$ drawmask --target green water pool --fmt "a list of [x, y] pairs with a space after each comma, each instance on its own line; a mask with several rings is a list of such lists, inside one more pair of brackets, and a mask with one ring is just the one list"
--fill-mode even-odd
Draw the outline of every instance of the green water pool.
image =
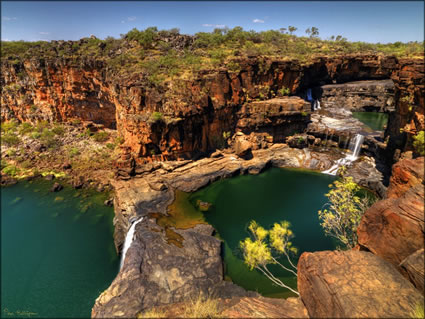
[[[248, 290], [257, 291], [265, 296], [274, 297], [288, 297], [294, 295], [286, 289], [274, 285], [258, 271], [250, 271], [243, 262], [241, 253], [239, 249], [239, 242], [248, 236], [247, 226], [251, 220], [255, 220], [265, 228], [270, 228], [273, 223], [286, 220], [292, 224], [292, 229], [296, 236], [293, 240], [293, 244], [299, 249], [298, 257], [302, 252], [335, 249], [335, 244], [330, 238], [325, 236], [318, 219], [318, 212], [327, 201], [325, 195], [329, 190], [329, 185], [335, 180], [334, 176], [304, 170], [272, 168], [259, 175], [246, 175], [219, 181], [197, 192], [190, 195], [188, 199], [195, 208], [198, 200], [206, 201], [214, 204], [209, 211], [204, 213], [206, 221], [212, 225], [217, 231], [219, 236], [224, 242], [223, 246], [226, 277]], [[279, 278], [292, 287], [296, 288], [296, 277], [273, 266], [269, 267]]]
[[106, 195], [90, 191], [67, 188], [57, 193], [49, 192], [52, 183], [40, 180], [22, 183], [1, 189], [1, 317], [46, 317], [63, 318], [90, 317], [91, 309], [96, 299], [110, 284], [118, 272], [119, 260], [114, 248], [113, 237], [113, 209], [102, 205]]
[[388, 118], [388, 114], [384, 113], [372, 112], [352, 112], [354, 117], [373, 130], [378, 131], [383, 131], [385, 126], [386, 124], [387, 126]]

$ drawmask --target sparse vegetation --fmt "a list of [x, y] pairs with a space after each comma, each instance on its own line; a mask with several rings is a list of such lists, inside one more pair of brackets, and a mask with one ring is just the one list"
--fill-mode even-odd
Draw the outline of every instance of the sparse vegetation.
[[153, 112], [151, 117], [154, 122], [157, 122], [162, 120], [163, 118], [163, 114], [160, 112]]
[[[125, 74], [142, 73], [146, 75], [144, 79], [151, 85], [159, 85], [165, 81], [176, 78], [186, 77], [189, 73], [193, 73], [203, 69], [210, 69], [226, 65], [231, 72], [239, 72], [240, 68], [239, 62], [235, 57], [253, 57], [269, 56], [296, 59], [306, 62], [317, 55], [328, 56], [355, 53], [366, 53], [403, 56], [407, 57], [420, 56], [423, 52], [423, 42], [375, 44], [360, 42], [351, 42], [339, 35], [332, 36], [328, 39], [319, 39], [319, 29], [313, 26], [306, 30], [307, 37], [293, 35], [298, 29], [293, 26], [283, 27], [278, 30], [272, 30], [257, 32], [252, 30], [246, 31], [239, 26], [232, 28], [218, 28], [211, 32], [199, 32], [192, 38], [180, 34], [178, 29], [164, 30], [159, 30], [155, 27], [149, 27], [144, 30], [133, 29], [119, 39], [109, 37], [104, 40], [93, 38], [84, 38], [77, 42], [63, 42], [59, 49], [55, 43], [42, 41], [35, 42], [15, 41], [2, 42], [1, 52], [4, 59], [8, 59], [9, 63], [18, 64], [24, 59], [32, 57], [57, 58], [75, 58], [90, 59], [94, 57], [99, 60], [103, 60], [108, 66], [109, 71], [120, 75]], [[17, 92], [22, 88], [17, 84], [6, 85], [3, 89], [13, 92]], [[174, 40], [185, 45], [174, 46]], [[37, 111], [35, 104], [33, 112]]]
[[100, 142], [104, 142], [108, 140], [109, 139], [109, 135], [108, 132], [104, 131], [100, 131], [98, 132], [97, 132], [92, 136], [95, 141]]
[[[256, 269], [260, 271], [276, 285], [287, 289], [298, 295], [299, 293], [281, 281], [279, 278], [275, 277], [267, 267], [270, 264], [276, 264], [286, 271], [291, 272], [294, 276], [298, 276], [296, 272], [297, 268], [291, 259], [292, 255], [297, 253], [297, 249], [292, 244], [291, 240], [294, 236], [292, 230], [290, 230], [290, 223], [286, 221], [279, 223], [275, 223], [271, 230], [266, 230], [254, 221], [251, 222], [248, 228], [251, 236], [240, 242], [240, 247], [243, 253], [244, 261], [251, 270]], [[277, 256], [273, 256], [273, 252], [283, 256], [287, 259], [289, 265], [285, 265], [279, 261]]]
[[425, 154], [425, 133], [424, 131], [420, 131], [419, 133], [414, 136], [413, 137], [414, 140], [413, 145], [415, 149], [415, 150], [420, 156], [424, 156]]
[[357, 229], [360, 222], [361, 218], [368, 207], [373, 203], [373, 199], [366, 195], [362, 197], [359, 194], [361, 187], [354, 182], [352, 177], [346, 176], [343, 168], [341, 180], [337, 180], [330, 185], [331, 189], [325, 196], [329, 199], [328, 203], [324, 205], [326, 208], [318, 212], [320, 221], [326, 235], [335, 238], [342, 244], [344, 248], [352, 249], [357, 243]]

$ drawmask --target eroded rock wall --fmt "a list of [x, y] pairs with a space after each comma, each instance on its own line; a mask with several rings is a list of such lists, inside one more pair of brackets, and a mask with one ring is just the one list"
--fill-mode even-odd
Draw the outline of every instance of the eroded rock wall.
[[384, 112], [388, 113], [394, 111], [394, 84], [392, 80], [380, 80], [372, 81], [362, 81], [350, 82], [342, 84], [329, 84], [320, 87], [320, 100], [322, 108], [332, 108], [336, 107], [348, 109], [352, 111], [367, 111]]
[[[393, 79], [395, 86], [395, 100], [396, 110], [390, 120], [387, 131], [390, 138], [391, 152], [404, 147], [407, 133], [399, 133], [407, 124], [411, 133], [423, 129], [424, 98], [423, 60], [412, 60], [372, 55], [351, 55], [328, 58], [315, 58], [310, 63], [302, 64], [297, 60], [287, 61], [274, 58], [238, 58], [239, 70], [234, 72], [224, 68], [201, 71], [190, 79], [162, 83], [156, 87], [148, 86], [142, 73], [123, 78], [113, 73], [104, 61], [69, 59], [33, 59], [22, 62], [2, 61], [2, 74], [0, 80], [2, 87], [1, 121], [16, 118], [21, 121], [34, 121], [42, 119], [53, 121], [68, 121], [72, 119], [92, 121], [110, 128], [116, 127], [120, 136], [124, 137], [124, 158], [160, 157], [165, 158], [192, 156], [219, 147], [223, 144], [223, 132], [251, 129], [258, 126], [277, 135], [279, 140], [285, 133], [285, 129], [276, 131], [267, 115], [253, 126], [240, 127], [239, 120], [245, 118], [244, 105], [258, 100], [262, 101], [274, 98], [282, 88], [289, 88], [291, 95], [301, 94], [308, 88], [334, 82], [343, 83], [348, 81]], [[282, 116], [280, 126], [295, 122], [293, 117], [287, 121]], [[413, 95], [414, 109], [403, 97]], [[296, 125], [301, 129], [304, 118]]]

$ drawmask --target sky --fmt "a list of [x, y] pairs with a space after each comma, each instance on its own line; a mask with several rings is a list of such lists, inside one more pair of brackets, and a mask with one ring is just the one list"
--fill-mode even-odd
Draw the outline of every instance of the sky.
[[144, 29], [150, 26], [155, 26], [159, 29], [179, 28], [182, 34], [193, 34], [197, 32], [209, 32], [218, 27], [231, 27], [240, 26], [247, 30], [261, 31], [286, 27], [290, 25], [299, 29], [294, 33], [304, 37], [306, 29], [313, 26], [319, 28], [319, 37], [326, 39], [333, 35], [341, 35], [351, 41], [360, 41], [378, 43], [420, 41], [424, 41], [424, 1], [246, 1], [36, 1], [3, 1], [1, 3], [1, 39], [5, 41], [24, 40], [29, 41], [48, 40], [75, 40], [92, 35], [102, 39], [108, 36], [118, 37], [133, 28]]

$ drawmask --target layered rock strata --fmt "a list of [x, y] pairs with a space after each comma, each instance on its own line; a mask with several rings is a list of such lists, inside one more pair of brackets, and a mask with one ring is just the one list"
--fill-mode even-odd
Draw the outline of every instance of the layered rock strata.
[[413, 160], [406, 159], [394, 164], [386, 199], [378, 202], [368, 209], [364, 215], [358, 228], [358, 241], [361, 246], [388, 261], [397, 267], [407, 257], [418, 250], [424, 248], [424, 161], [424, 156]]
[[392, 112], [395, 110], [394, 99], [394, 84], [392, 80], [381, 80], [379, 81], [363, 81], [349, 82], [342, 84], [329, 84], [319, 87], [321, 108], [345, 108], [351, 111], [359, 111]]
[[423, 295], [389, 263], [369, 252], [357, 251], [323, 251], [312, 253], [302, 253], [298, 263], [298, 288], [303, 302], [307, 309], [310, 316], [316, 318], [401, 318], [410, 317], [414, 309], [419, 305], [423, 306]]
[[[34, 59], [21, 62], [2, 61], [2, 74], [0, 81], [3, 89], [1, 117], [2, 121], [13, 118], [25, 121], [44, 119], [53, 121], [89, 120], [111, 128], [116, 127], [120, 136], [126, 140], [124, 149], [131, 158], [149, 157], [170, 158], [192, 156], [213, 149], [221, 144], [223, 132], [235, 132], [239, 118], [238, 111], [247, 102], [258, 99], [263, 100], [272, 99], [282, 87], [289, 88], [292, 94], [300, 94], [308, 88], [332, 82], [341, 83], [349, 81], [393, 79], [395, 86], [395, 100], [396, 110], [390, 120], [386, 136], [390, 136], [390, 152], [404, 148], [407, 133], [399, 133], [407, 124], [410, 133], [423, 129], [424, 99], [423, 60], [400, 59], [373, 55], [316, 58], [306, 65], [295, 60], [287, 61], [271, 58], [241, 58], [236, 61], [241, 69], [236, 73], [225, 69], [201, 71], [190, 80], [181, 80], [177, 83], [165, 82], [157, 87], [146, 86], [143, 73], [123, 79], [113, 75], [104, 61], [60, 59]], [[276, 133], [278, 138], [286, 133], [281, 127]], [[266, 117], [261, 127], [267, 127], [271, 119]], [[413, 103], [406, 102], [404, 98], [413, 95]]]

